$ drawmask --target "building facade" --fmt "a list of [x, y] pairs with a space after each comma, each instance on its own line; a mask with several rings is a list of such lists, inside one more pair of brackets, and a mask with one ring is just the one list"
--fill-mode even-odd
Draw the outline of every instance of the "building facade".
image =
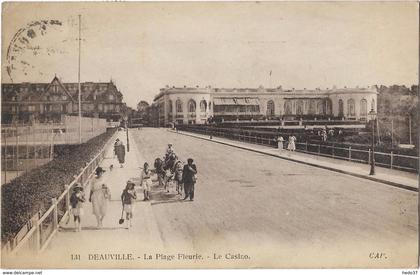
[[[62, 115], [78, 115], [78, 83], [63, 83], [56, 77], [49, 83], [20, 83], [2, 84], [2, 123], [7, 124], [15, 122], [29, 122], [33, 121], [38, 122], [59, 121]], [[81, 107], [83, 116], [92, 117], [104, 118], [108, 121], [119, 121], [123, 116], [126, 106], [123, 102], [123, 96], [112, 81], [99, 83], [89, 82], [81, 83]]]
[[277, 119], [289, 120], [332, 119], [369, 121], [368, 113], [373, 109], [376, 113], [377, 96], [378, 92], [376, 86], [362, 88], [342, 88], [306, 90], [284, 90], [280, 87], [275, 89], [266, 89], [262, 87], [255, 89], [248, 89], [244, 88], [236, 89], [213, 88], [209, 87], [201, 88], [187, 88], [167, 87], [160, 90], [159, 94], [154, 98], [154, 119], [159, 126], [167, 125], [171, 123], [184, 124], [204, 124], [211, 118], [219, 121], [240, 120]]

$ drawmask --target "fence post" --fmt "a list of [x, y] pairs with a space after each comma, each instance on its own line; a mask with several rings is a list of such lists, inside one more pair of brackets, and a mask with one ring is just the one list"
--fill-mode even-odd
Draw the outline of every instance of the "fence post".
[[320, 155], [320, 144], [318, 144], [318, 155]]
[[349, 161], [351, 161], [351, 146], [349, 146]]
[[372, 163], [371, 162], [371, 156], [372, 158], [371, 153], [371, 149], [369, 149], [368, 152], [368, 164]]
[[306, 139], [305, 147], [305, 151], [308, 152], [308, 142]]
[[393, 151], [391, 151], [390, 156], [390, 169], [393, 169]]
[[55, 198], [50, 199], [52, 200], [52, 204], [54, 208], [53, 209], [53, 228], [56, 229], [58, 228], [58, 210], [57, 199]]
[[70, 186], [67, 184], [65, 184], [66, 196], [66, 201], [65, 203], [66, 211], [69, 211], [70, 207]]
[[332, 145], [332, 153], [333, 159], [335, 155], [334, 148], [334, 142]]
[[35, 240], [35, 251], [38, 252], [40, 251], [41, 247], [41, 229], [42, 225], [39, 221], [39, 219], [36, 223]]

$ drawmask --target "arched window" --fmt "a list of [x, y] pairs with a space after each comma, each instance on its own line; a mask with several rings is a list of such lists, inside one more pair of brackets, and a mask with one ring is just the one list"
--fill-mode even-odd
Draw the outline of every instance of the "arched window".
[[344, 113], [344, 106], [342, 98], [341, 100], [340, 98], [338, 103], [339, 107], [338, 114], [339, 117], [343, 117]]
[[367, 103], [366, 99], [362, 99], [360, 102], [360, 116], [362, 117], [366, 117], [367, 115]]
[[325, 113], [325, 108], [324, 108], [325, 106], [323, 101], [321, 100], [320, 99], [317, 103], [317, 114], [322, 115]]
[[203, 113], [205, 113], [207, 108], [207, 102], [204, 100], [203, 99], [200, 103], [200, 111]]
[[331, 115], [332, 113], [332, 103], [331, 99], [327, 98], [325, 102], [326, 108], [326, 113], [327, 115]]
[[269, 100], [267, 103], [267, 116], [274, 116], [275, 114], [275, 107], [274, 102], [273, 100]]
[[371, 110], [375, 110], [374, 111], [376, 110], [375, 101], [376, 100], [372, 99], [371, 104]]
[[353, 99], [349, 99], [347, 102], [347, 109], [348, 107], [347, 112], [348, 116], [355, 116], [355, 101]]
[[313, 115], [314, 114], [316, 113], [316, 101], [314, 99], [310, 99], [309, 104], [309, 114]]
[[196, 112], [196, 105], [195, 101], [191, 99], [190, 101], [189, 99], [188, 106], [188, 112]]
[[302, 100], [298, 100], [296, 104], [296, 114], [299, 115], [303, 115], [303, 102]]
[[209, 102], [209, 110], [211, 110], [211, 102]]
[[173, 111], [172, 100], [168, 100], [168, 113], [172, 113]]
[[182, 101], [179, 99], [177, 99], [176, 104], [176, 111], [177, 113], [181, 113], [183, 112]]
[[285, 115], [291, 115], [292, 113], [292, 102], [290, 100], [286, 100], [284, 104]]

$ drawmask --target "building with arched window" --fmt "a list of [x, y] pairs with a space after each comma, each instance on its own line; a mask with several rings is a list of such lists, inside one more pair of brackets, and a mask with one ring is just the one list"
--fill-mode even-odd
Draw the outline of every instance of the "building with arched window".
[[255, 120], [301, 120], [326, 119], [361, 120], [365, 121], [369, 118], [365, 115], [373, 108], [376, 112], [377, 86], [372, 86], [365, 88], [342, 88], [305, 90], [285, 90], [280, 87], [275, 89], [255, 88], [240, 88], [232, 89], [204, 87], [205, 88], [177, 87], [168, 87], [161, 89], [159, 94], [154, 99], [155, 106], [161, 106], [159, 112], [159, 121], [161, 126], [171, 123], [186, 124], [206, 124], [210, 117], [220, 121]]

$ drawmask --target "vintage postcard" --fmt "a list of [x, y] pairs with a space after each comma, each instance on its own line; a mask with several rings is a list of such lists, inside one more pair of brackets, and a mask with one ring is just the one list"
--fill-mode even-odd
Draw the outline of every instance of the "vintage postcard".
[[1, 163], [1, 268], [96, 268], [383, 268], [418, 268], [418, 191], [419, 149], [418, 126], [419, 10], [417, 2], [3, 2], [2, 7]]

